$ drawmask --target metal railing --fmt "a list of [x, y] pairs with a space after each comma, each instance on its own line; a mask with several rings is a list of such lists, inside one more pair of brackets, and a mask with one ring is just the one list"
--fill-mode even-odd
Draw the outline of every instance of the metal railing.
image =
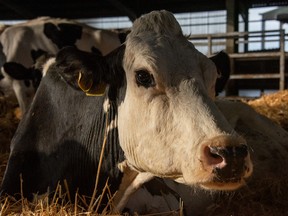
[[[207, 55], [210, 56], [213, 54], [213, 47], [217, 46], [221, 46], [226, 47], [229, 41], [233, 43], [235, 47], [242, 46], [242, 51], [228, 53], [231, 60], [231, 73], [230, 79], [279, 79], [279, 89], [282, 90], [285, 88], [285, 60], [288, 56], [285, 50], [285, 34], [284, 30], [270, 30], [272, 31], [238, 32], [225, 33], [209, 34], [205, 34], [191, 35], [187, 38], [192, 41], [195, 46], [204, 46], [208, 47]], [[272, 73], [252, 74], [242, 73], [244, 74], [239, 73], [235, 74], [235, 66], [234, 61], [241, 60], [255, 60], [259, 61], [268, 59], [279, 59], [279, 71]], [[248, 46], [254, 43], [261, 43], [261, 49], [256, 51], [248, 51]], [[265, 44], [270, 43], [275, 43], [275, 41], [277, 45], [275, 49], [271, 50], [265, 50]]]

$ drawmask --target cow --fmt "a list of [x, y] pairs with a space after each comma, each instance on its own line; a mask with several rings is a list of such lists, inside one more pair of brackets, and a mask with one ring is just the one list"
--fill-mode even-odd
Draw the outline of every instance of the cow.
[[[225, 192], [226, 193], [214, 191], [208, 192], [198, 187], [188, 187], [182, 184], [177, 184], [176, 182], [164, 180], [166, 184], [179, 195], [184, 203], [185, 212], [189, 215], [258, 215], [287, 215], [288, 208], [287, 207], [288, 202], [287, 195], [288, 186], [287, 183], [288, 172], [284, 167], [288, 167], [288, 135], [287, 131], [266, 117], [261, 115], [248, 105], [240, 101], [228, 99], [217, 98], [214, 102], [234, 129], [245, 138], [249, 147], [251, 159], [253, 163], [253, 174], [247, 181], [245, 186], [231, 193]], [[130, 204], [129, 200], [128, 205], [132, 210], [134, 206]]]
[[[29, 199], [35, 193], [42, 194], [48, 190], [53, 191], [59, 182], [66, 181], [71, 194], [77, 191], [81, 194], [91, 195], [96, 181], [99, 188], [103, 188], [108, 178], [111, 192], [120, 191], [115, 197], [115, 211], [123, 211], [131, 196], [142, 186], [157, 177], [172, 180], [184, 185], [201, 187], [207, 190], [217, 190], [226, 191], [235, 190], [245, 185], [253, 171], [249, 148], [245, 139], [237, 133], [214, 102], [216, 80], [218, 76], [215, 64], [195, 48], [182, 33], [180, 26], [173, 14], [167, 11], [154, 11], [141, 17], [135, 21], [125, 43], [110, 53], [104, 56], [70, 47], [63, 48], [57, 53], [56, 58], [48, 61], [45, 66], [45, 75], [40, 84], [30, 108], [20, 123], [11, 144], [11, 151], [1, 188], [1, 194], [16, 194], [20, 192]], [[100, 177], [95, 180], [98, 164], [101, 168], [98, 173]], [[19, 175], [23, 181], [19, 185]]]
[[8, 27], [7, 27], [0, 37], [0, 42], [3, 47], [1, 50], [5, 58], [1, 58], [0, 66], [2, 67], [2, 74], [6, 78], [2, 80], [3, 85], [12, 87], [18, 100], [20, 108], [23, 114], [31, 102], [33, 98], [39, 82], [42, 76], [38, 73], [36, 74], [26, 73], [29, 68], [35, 63], [35, 59], [45, 52], [51, 55], [55, 55], [60, 49], [66, 46], [75, 46], [81, 50], [91, 52], [97, 52], [105, 55], [120, 45], [125, 39], [125, 34], [123, 33], [119, 34], [113, 31], [96, 29], [87, 25], [72, 20], [47, 17], [42, 17]]

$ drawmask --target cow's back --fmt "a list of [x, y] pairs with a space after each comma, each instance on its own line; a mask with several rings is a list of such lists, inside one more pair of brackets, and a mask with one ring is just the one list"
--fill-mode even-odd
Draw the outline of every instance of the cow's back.
[[6, 62], [14, 62], [21, 63], [24, 67], [29, 67], [33, 64], [33, 60], [30, 53], [32, 49], [36, 50], [41, 49], [55, 55], [58, 50], [55, 44], [51, 43], [51, 42], [43, 33], [44, 27], [44, 23], [51, 19], [48, 17], [43, 17], [23, 23], [17, 24], [9, 27], [1, 34], [0, 41], [3, 47], [3, 51], [6, 56]]
[[72, 46], [76, 47], [80, 50], [90, 52], [96, 52], [102, 55], [105, 55], [120, 46], [121, 42], [117, 33], [107, 30], [100, 30], [78, 22], [73, 20], [45, 17], [40, 17], [40, 18], [8, 27], [0, 36], [0, 42], [3, 47], [2, 52], [4, 58], [0, 58], [0, 65], [2, 73], [5, 77], [6, 83], [12, 87], [15, 93], [22, 111], [25, 112], [31, 102], [36, 90], [34, 86], [31, 85], [30, 80], [34, 79], [33, 74], [32, 77], [21, 75], [17, 77], [15, 74], [24, 73], [21, 71], [16, 71], [16, 69], [9, 69], [9, 71], [2, 67], [5, 62], [19, 65], [20, 68], [31, 68], [35, 61], [35, 53], [47, 53], [50, 55], [55, 55], [61, 49], [67, 46]]

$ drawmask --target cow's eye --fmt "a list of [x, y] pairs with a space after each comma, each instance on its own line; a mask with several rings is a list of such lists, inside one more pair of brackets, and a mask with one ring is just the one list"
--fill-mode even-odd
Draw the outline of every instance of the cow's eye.
[[140, 85], [145, 87], [146, 88], [150, 87], [155, 86], [155, 82], [152, 73], [151, 75], [148, 71], [144, 70], [138, 70], [140, 71], [136, 71], [136, 76], [135, 74], [136, 80], [136, 82], [139, 87]]

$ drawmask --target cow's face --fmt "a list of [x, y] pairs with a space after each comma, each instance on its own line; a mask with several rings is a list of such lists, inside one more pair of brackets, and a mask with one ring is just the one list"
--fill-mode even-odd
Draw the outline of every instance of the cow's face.
[[[180, 27], [172, 15], [166, 12], [156, 12], [140, 18], [136, 21], [128, 38], [123, 62], [127, 85], [123, 100], [119, 105], [119, 115], [118, 119], [120, 143], [130, 164], [137, 170], [144, 172], [150, 172], [162, 176], [176, 178], [188, 184], [200, 183], [205, 186], [214, 188], [233, 189], [243, 184], [243, 178], [251, 174], [251, 168], [245, 140], [236, 134], [213, 103], [217, 73], [215, 65], [207, 58], [197, 51], [194, 47], [182, 34]], [[227, 164], [233, 161], [237, 160], [236, 164]], [[228, 166], [230, 170], [226, 172]], [[232, 169], [237, 170], [233, 173]]]
[[[106, 57], [95, 56], [93, 65], [83, 67], [89, 58], [83, 54], [77, 60], [82, 66], [78, 82], [81, 88], [88, 94], [103, 92], [103, 83], [110, 84], [110, 88], [115, 84], [115, 80], [123, 79], [122, 87], [119, 92], [118, 99], [118, 125], [120, 145], [124, 151], [129, 165], [137, 171], [151, 173], [156, 176], [172, 178], [189, 185], [199, 184], [204, 187], [211, 189], [221, 189], [226, 190], [235, 189], [244, 184], [244, 179], [252, 173], [252, 166], [245, 140], [234, 131], [214, 104], [215, 86], [217, 71], [213, 62], [197, 51], [191, 43], [183, 36], [179, 25], [171, 13], [164, 11], [151, 13], [142, 17], [135, 22], [126, 42], [126, 46], [119, 49], [120, 54], [114, 53]], [[117, 61], [123, 64], [123, 69], [116, 68], [113, 61], [117, 55], [122, 58]], [[72, 65], [58, 55], [56, 59], [59, 64], [66, 65]], [[93, 67], [97, 67], [96, 71], [92, 73]], [[72, 51], [67, 51], [66, 54], [72, 53]], [[75, 66], [69, 68], [74, 70]]]

